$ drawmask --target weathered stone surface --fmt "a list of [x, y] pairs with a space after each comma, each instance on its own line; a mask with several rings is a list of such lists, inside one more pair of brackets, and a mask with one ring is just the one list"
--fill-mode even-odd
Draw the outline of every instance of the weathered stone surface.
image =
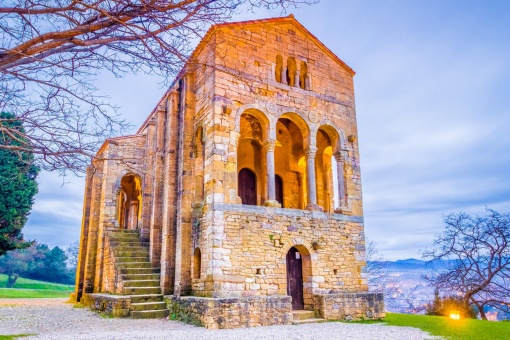
[[[287, 17], [213, 26], [169, 90], [164, 95], [136, 134], [105, 141], [87, 174], [77, 281], [75, 297], [78, 301], [85, 293], [147, 294], [159, 291], [166, 295], [175, 295], [173, 308], [185, 318], [213, 328], [287, 323], [291, 307], [274, 302], [292, 293], [302, 296], [304, 309], [321, 311], [325, 318], [380, 318], [384, 307], [366, 294], [367, 289], [361, 183], [353, 80], [354, 72], [292, 17]], [[127, 257], [140, 259], [137, 269], [161, 268], [159, 288], [155, 277], [146, 277], [134, 285], [121, 276], [131, 274], [122, 264]], [[115, 252], [115, 246], [133, 241], [109, 238], [110, 229], [132, 229], [149, 249], [146, 253], [133, 248]], [[300, 288], [291, 288], [286, 254], [300, 257], [301, 269]], [[208, 302], [236, 298], [218, 308]], [[241, 308], [253, 309], [252, 317]], [[275, 316], [263, 319], [262, 314]]]
[[168, 296], [166, 299], [170, 313], [170, 318], [212, 329], [223, 329], [245, 327], [276, 325], [286, 325], [292, 323], [291, 302], [290, 296], [282, 296], [238, 298], [208, 298], [188, 296], [182, 297]]

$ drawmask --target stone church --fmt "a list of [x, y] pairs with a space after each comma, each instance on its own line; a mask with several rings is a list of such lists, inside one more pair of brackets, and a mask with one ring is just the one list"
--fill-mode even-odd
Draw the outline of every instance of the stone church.
[[282, 324], [310, 320], [369, 319], [384, 317], [382, 294], [368, 293], [367, 283], [361, 185], [353, 79], [355, 72], [315, 37], [292, 16], [223, 24], [211, 27], [171, 86], [135, 134], [106, 140], [87, 172], [75, 300], [118, 316], [159, 317], [168, 315], [211, 328], [226, 328]]

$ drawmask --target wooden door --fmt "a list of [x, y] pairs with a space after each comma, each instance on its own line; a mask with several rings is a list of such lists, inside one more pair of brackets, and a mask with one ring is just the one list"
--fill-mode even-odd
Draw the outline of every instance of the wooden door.
[[281, 177], [277, 175], [275, 175], [275, 199], [280, 203], [282, 207], [284, 207], [283, 200], [283, 183]]
[[287, 254], [286, 260], [287, 264], [287, 292], [292, 298], [292, 309], [304, 309], [303, 289], [302, 268], [302, 262], [301, 255], [298, 250], [294, 247], [292, 247]]
[[250, 170], [246, 168], [242, 168], [238, 175], [238, 194], [242, 201], [242, 204], [253, 205], [257, 205], [256, 184], [256, 177], [254, 173]]

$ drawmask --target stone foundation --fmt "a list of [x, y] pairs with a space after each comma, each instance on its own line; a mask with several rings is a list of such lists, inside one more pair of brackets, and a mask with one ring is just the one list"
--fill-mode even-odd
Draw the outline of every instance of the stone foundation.
[[129, 311], [131, 300], [129, 296], [120, 296], [105, 294], [83, 294], [80, 302], [84, 305], [95, 311], [101, 312], [114, 317], [125, 317], [129, 316]]
[[164, 299], [166, 299], [171, 318], [211, 329], [221, 329], [290, 324], [292, 320], [291, 296], [266, 296], [242, 298], [208, 298], [189, 296], [182, 297], [168, 296]]
[[340, 293], [336, 294], [322, 294], [313, 296], [315, 312], [318, 312], [321, 317], [327, 320], [342, 320], [351, 321], [355, 320], [380, 319], [385, 317], [384, 300], [383, 293]]

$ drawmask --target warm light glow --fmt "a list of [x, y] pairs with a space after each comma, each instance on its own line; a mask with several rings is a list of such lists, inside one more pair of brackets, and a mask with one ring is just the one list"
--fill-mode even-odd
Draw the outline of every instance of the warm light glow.
[[451, 311], [450, 314], [450, 318], [455, 320], [459, 320], [460, 318], [460, 312], [458, 311]]

